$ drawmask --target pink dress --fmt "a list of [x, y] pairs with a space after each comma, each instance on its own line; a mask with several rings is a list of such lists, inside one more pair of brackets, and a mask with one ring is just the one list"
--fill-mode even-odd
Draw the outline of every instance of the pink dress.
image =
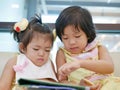
[[39, 79], [50, 78], [56, 81], [57, 81], [57, 79], [54, 72], [51, 64], [51, 60], [49, 59], [45, 64], [40, 67], [37, 66], [32, 63], [24, 54], [20, 54], [19, 56], [18, 54], [17, 60], [17, 64], [13, 67], [16, 73], [16, 78], [15, 76], [16, 80], [16, 85], [17, 83], [17, 82], [20, 78], [33, 79]]

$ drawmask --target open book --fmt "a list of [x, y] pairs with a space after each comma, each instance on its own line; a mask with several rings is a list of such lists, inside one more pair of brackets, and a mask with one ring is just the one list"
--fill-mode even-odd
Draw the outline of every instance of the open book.
[[23, 78], [19, 79], [18, 83], [21, 87], [22, 86], [30, 88], [44, 88], [40, 90], [46, 89], [44, 90], [57, 90], [55, 89], [60, 90], [86, 90], [87, 87], [74, 85], [69, 84], [65, 84], [56, 82], [52, 82], [40, 80], [36, 80], [28, 79], [21, 79]]

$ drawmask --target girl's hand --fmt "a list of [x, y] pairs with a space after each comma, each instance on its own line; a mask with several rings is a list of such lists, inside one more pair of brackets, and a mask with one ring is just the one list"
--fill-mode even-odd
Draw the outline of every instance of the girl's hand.
[[86, 79], [82, 79], [79, 84], [79, 85], [86, 86], [90, 87], [90, 90], [100, 90], [100, 89], [102, 85], [99, 83], [95, 84], [91, 82]]
[[67, 76], [72, 72], [79, 68], [80, 68], [80, 66], [79, 62], [75, 61], [74, 62], [66, 63], [60, 67], [58, 71], [59, 77], [58, 79], [61, 81], [63, 78]]
[[90, 90], [100, 90], [102, 86], [101, 84], [95, 84], [97, 85], [90, 86]]

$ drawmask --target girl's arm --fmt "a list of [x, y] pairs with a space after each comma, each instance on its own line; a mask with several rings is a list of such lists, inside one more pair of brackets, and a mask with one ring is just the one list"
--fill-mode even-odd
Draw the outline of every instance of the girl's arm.
[[13, 69], [13, 65], [17, 64], [16, 63], [16, 57], [9, 59], [5, 66], [5, 67], [2, 74], [0, 78], [0, 89], [3, 90], [11, 90], [12, 84], [13, 81], [15, 77], [15, 73]]
[[85, 68], [98, 73], [105, 74], [109, 74], [113, 72], [114, 71], [114, 67], [111, 56], [110, 55], [106, 47], [102, 46], [99, 46], [98, 50], [98, 54], [99, 60], [95, 60], [93, 61], [89, 60], [85, 60], [80, 62], [79, 61], [80, 67]]
[[62, 50], [60, 48], [57, 52], [56, 59], [56, 63], [57, 73], [57, 77], [60, 82], [67, 80], [67, 76], [64, 76], [60, 73], [59, 72], [60, 67], [64, 64], [66, 63], [64, 54]]
[[89, 60], [76, 60], [76, 61], [64, 64], [61, 68], [60, 66], [59, 72], [61, 75], [66, 76], [69, 74], [73, 71], [81, 67], [82, 68], [84, 68], [98, 73], [105, 74], [109, 74], [113, 72], [114, 70], [114, 66], [112, 60], [112, 59], [109, 54], [108, 50], [103, 46], [99, 46], [98, 50], [99, 52], [98, 51], [99, 60], [91, 60], [93, 61]]

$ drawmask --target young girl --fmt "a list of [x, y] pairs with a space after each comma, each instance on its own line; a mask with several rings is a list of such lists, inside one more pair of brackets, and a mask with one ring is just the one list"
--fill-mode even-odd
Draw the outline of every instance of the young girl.
[[14, 28], [13, 32], [14, 38], [19, 44], [19, 49], [21, 53], [21, 54], [10, 59], [7, 63], [5, 67], [1, 77], [0, 80], [0, 89], [3, 90], [11, 90], [12, 86], [12, 82], [13, 82], [15, 78], [15, 84], [17, 84], [17, 81], [21, 78], [35, 79], [46, 80], [53, 81], [57, 81], [54, 68], [52, 63], [49, 57], [50, 51], [52, 47], [54, 38], [52, 32], [47, 25], [43, 24], [42, 25], [41, 19], [40, 17], [36, 15], [36, 17], [35, 17], [29, 22], [25, 19], [24, 19], [20, 22], [19, 22], [14, 25]]
[[91, 15], [88, 10], [78, 6], [72, 6], [63, 10], [56, 21], [55, 25], [56, 27], [56, 33], [57, 35], [63, 43], [64, 45], [64, 47], [62, 47], [58, 50], [56, 58], [57, 70], [57, 76], [60, 82], [64, 82], [68, 81], [74, 83], [82, 85], [92, 86], [96, 86], [92, 89], [109, 90], [120, 90], [120, 79], [113, 77], [112, 77], [111, 73], [113, 73], [114, 68], [113, 63], [108, 51], [99, 41], [96, 37], [95, 28], [92, 19]]

